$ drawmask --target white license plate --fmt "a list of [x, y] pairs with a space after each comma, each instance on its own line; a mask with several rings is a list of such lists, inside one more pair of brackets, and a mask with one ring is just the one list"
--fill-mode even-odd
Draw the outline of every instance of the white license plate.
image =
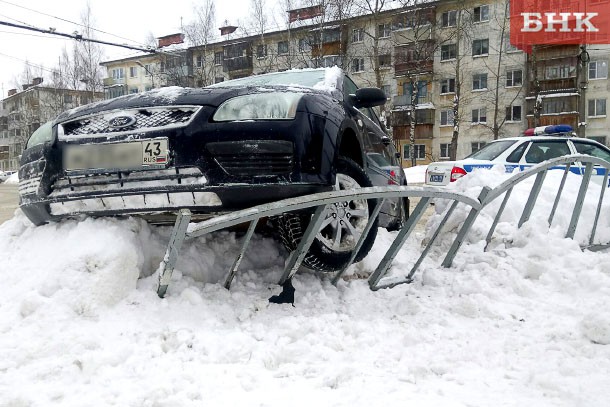
[[445, 175], [439, 174], [433, 174], [429, 176], [429, 182], [434, 183], [438, 183], [443, 182], [444, 176]]
[[64, 150], [63, 157], [64, 169], [67, 171], [78, 171], [98, 169], [117, 170], [152, 168], [164, 168], [168, 161], [168, 140], [164, 138], [148, 140], [120, 143], [109, 143], [78, 145], [67, 146]]

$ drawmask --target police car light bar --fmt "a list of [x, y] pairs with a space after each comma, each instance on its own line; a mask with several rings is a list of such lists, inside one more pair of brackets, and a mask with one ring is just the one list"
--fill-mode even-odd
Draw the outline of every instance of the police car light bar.
[[573, 133], [573, 128], [569, 125], [563, 124], [561, 125], [541, 126], [533, 128], [530, 128], [524, 131], [523, 136], [545, 135], [550, 135], [560, 133]]

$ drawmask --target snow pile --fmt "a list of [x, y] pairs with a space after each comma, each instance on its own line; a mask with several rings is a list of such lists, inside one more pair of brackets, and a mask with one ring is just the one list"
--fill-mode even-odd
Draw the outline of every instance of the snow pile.
[[425, 183], [425, 175], [428, 165], [419, 165], [412, 167], [405, 167], [403, 168], [407, 181], [408, 185], [422, 184]]
[[[219, 285], [239, 250], [243, 233], [221, 232], [185, 244], [166, 298], [159, 300], [154, 291], [157, 277], [151, 274], [163, 256], [171, 228], [151, 227], [141, 220], [91, 219], [33, 227], [20, 212], [0, 227], [0, 277], [4, 283], [4, 294], [0, 298], [0, 406], [93, 406], [308, 405], [364, 406], [406, 404], [421, 406], [607, 406], [610, 402], [607, 383], [610, 372], [610, 265], [610, 253], [581, 251], [576, 242], [563, 238], [562, 228], [572, 208], [558, 210], [557, 226], [545, 227], [545, 209], [554, 197], [545, 187], [530, 222], [518, 229], [514, 226], [529, 192], [527, 184], [515, 189], [489, 250], [484, 252], [484, 239], [494, 214], [493, 205], [482, 213], [450, 269], [441, 268], [440, 263], [468, 211], [460, 208], [416, 276], [416, 282], [389, 290], [369, 291], [367, 282], [354, 276], [371, 273], [397, 234], [381, 231], [371, 255], [351, 269], [352, 276], [335, 287], [319, 275], [301, 271], [295, 278], [296, 305], [269, 305], [266, 299], [280, 290], [275, 284], [282, 271], [287, 254], [272, 238], [255, 235], [230, 292]], [[426, 229], [412, 236], [396, 258], [392, 272], [406, 275], [447, 204], [438, 201]], [[493, 171], [472, 173], [450, 187], [477, 196], [483, 185], [500, 182], [507, 175]], [[570, 179], [565, 193], [573, 197], [579, 181]], [[600, 237], [610, 229], [607, 217], [601, 218]], [[557, 180], [550, 176], [549, 187], [556, 189]]]

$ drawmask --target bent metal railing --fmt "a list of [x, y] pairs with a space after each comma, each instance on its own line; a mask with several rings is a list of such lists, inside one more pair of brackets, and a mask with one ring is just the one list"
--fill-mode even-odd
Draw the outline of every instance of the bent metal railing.
[[[575, 168], [583, 177], [565, 237], [573, 238], [580, 216], [593, 171], [603, 174], [603, 186], [607, 186], [610, 163], [604, 160], [584, 155], [572, 155], [546, 161], [516, 174], [494, 188], [483, 187], [477, 199], [439, 187], [419, 187], [401, 186], [375, 187], [319, 193], [265, 204], [227, 214], [190, 225], [191, 213], [187, 208], [179, 211], [164, 258], [158, 269], [159, 282], [157, 292], [160, 297], [165, 296], [183, 241], [216, 231], [249, 222], [249, 226], [243, 240], [241, 249], [226, 276], [224, 282], [225, 288], [229, 288], [247, 249], [255, 229], [260, 219], [305, 209], [316, 208], [311, 220], [295, 250], [290, 254], [279, 284], [293, 277], [299, 268], [323, 221], [327, 206], [336, 203], [354, 199], [373, 199], [378, 200], [369, 218], [374, 219], [378, 216], [384, 200], [391, 198], [419, 197], [420, 200], [386, 252], [380, 263], [368, 279], [371, 290], [376, 290], [412, 282], [414, 275], [457, 207], [461, 203], [471, 208], [460, 228], [441, 265], [449, 268], [481, 210], [504, 194], [503, 200], [486, 237], [487, 248], [514, 187], [525, 179], [536, 176], [534, 183], [517, 226], [521, 227], [529, 218], [535, 205], [548, 170], [565, 164], [563, 176], [548, 221], [551, 225], [565, 185], [568, 173]], [[417, 225], [432, 199], [446, 199], [452, 202], [415, 263], [406, 276], [386, 276], [394, 259]], [[335, 285], [353, 262], [373, 223], [370, 219], [348, 262], [339, 270], [332, 274], [331, 281]], [[602, 187], [587, 248], [597, 250], [610, 247], [610, 244], [593, 245], [606, 187]]]

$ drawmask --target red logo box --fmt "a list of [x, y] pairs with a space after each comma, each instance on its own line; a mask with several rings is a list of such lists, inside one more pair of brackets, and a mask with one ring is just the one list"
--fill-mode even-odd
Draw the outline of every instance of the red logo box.
[[546, 44], [550, 45], [569, 44], [610, 44], [610, 0], [510, 0], [510, 41], [514, 46], [529, 52], [532, 45]]

